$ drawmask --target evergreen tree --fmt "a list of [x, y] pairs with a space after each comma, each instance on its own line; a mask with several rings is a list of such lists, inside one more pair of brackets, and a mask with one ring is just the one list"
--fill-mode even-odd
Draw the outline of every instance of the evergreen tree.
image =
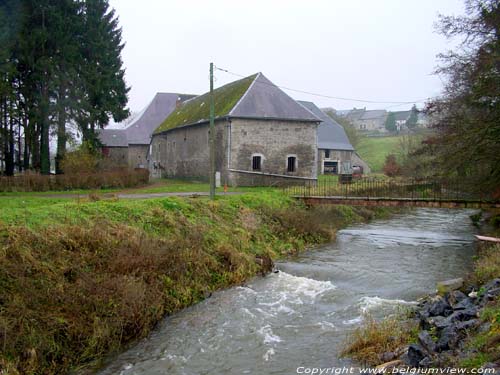
[[418, 110], [415, 104], [414, 104], [411, 109], [411, 112], [409, 117], [405, 124], [408, 128], [409, 129], [413, 129], [417, 126], [418, 120]]
[[393, 112], [389, 112], [385, 122], [385, 128], [390, 132], [396, 132], [397, 130], [395, 115]]
[[82, 42], [83, 61], [80, 73], [83, 78], [83, 93], [82, 109], [78, 119], [78, 123], [82, 132], [84, 141], [88, 141], [92, 144], [97, 145], [96, 130], [107, 125], [111, 117], [118, 122], [128, 117], [129, 112], [126, 106], [128, 100], [127, 95], [129, 89], [126, 85], [124, 78], [125, 71], [122, 67], [121, 52], [124, 46], [121, 40], [121, 30], [118, 26], [118, 19], [115, 15], [114, 10], [109, 10], [108, 0], [85, 0], [82, 5], [84, 32]]

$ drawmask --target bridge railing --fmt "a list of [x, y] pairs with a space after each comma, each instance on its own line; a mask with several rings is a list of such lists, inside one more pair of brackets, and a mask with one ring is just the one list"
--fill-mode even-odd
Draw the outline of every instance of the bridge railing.
[[400, 199], [444, 201], [494, 201], [492, 195], [476, 186], [465, 183], [457, 179], [431, 178], [408, 178], [394, 179], [372, 178], [362, 178], [346, 183], [340, 183], [335, 179], [321, 179], [317, 181], [306, 181], [299, 185], [289, 186], [284, 189], [286, 193], [293, 196], [318, 197], [359, 198], [372, 199]]

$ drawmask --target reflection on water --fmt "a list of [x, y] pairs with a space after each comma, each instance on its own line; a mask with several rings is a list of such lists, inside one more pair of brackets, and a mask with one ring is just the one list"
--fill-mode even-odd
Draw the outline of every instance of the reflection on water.
[[246, 285], [215, 293], [212, 298], [166, 319], [150, 337], [116, 358], [101, 374], [288, 374], [295, 374], [298, 366], [331, 367], [351, 364], [348, 359], [338, 359], [338, 353], [347, 333], [358, 326], [366, 313], [381, 317], [391, 314], [401, 305], [411, 305], [421, 295], [433, 291], [436, 281], [461, 276], [469, 270], [473, 253], [473, 228], [468, 217], [473, 212], [468, 210], [419, 209], [409, 213], [398, 215], [390, 219], [351, 227], [339, 232], [337, 242], [306, 253], [295, 259], [277, 264], [280, 271], [254, 280]]

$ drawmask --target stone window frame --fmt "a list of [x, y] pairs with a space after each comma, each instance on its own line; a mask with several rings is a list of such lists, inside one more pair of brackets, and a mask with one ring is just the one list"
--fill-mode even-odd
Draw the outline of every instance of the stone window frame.
[[[250, 170], [255, 171], [262, 171], [265, 158], [263, 154], [261, 153], [254, 153], [251, 155], [250, 162]], [[260, 168], [258, 169], [254, 169], [254, 158], [256, 157], [260, 157]]]
[[[296, 173], [298, 170], [299, 163], [298, 162], [299, 160], [297, 154], [289, 154], [286, 156], [285, 163], [285, 169], [287, 172], [288, 173]], [[289, 169], [289, 159], [293, 157], [295, 159], [293, 172], [292, 170], [291, 172]]]

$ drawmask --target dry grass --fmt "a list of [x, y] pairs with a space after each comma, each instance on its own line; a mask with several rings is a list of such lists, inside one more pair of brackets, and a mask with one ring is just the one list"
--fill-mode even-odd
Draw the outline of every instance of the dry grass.
[[95, 189], [118, 188], [128, 188], [140, 186], [147, 184], [149, 179], [149, 172], [144, 169], [137, 169], [133, 170], [124, 168], [118, 170], [81, 173], [74, 173], [50, 176], [31, 173], [26, 173], [22, 175], [13, 177], [0, 177], [0, 192], [30, 192], [53, 191], [59, 191], [77, 189]]
[[[40, 223], [31, 226], [0, 224], [0, 373], [43, 374], [66, 373], [81, 366], [86, 366], [132, 341], [145, 336], [163, 316], [198, 302], [214, 290], [238, 284], [261, 272], [270, 271], [271, 258], [301, 250], [307, 245], [329, 240], [337, 228], [370, 216], [369, 211], [338, 207], [307, 209], [277, 194], [254, 196], [236, 196], [214, 202], [198, 199], [170, 199], [118, 202], [99, 201], [80, 204], [73, 213], [67, 204], [63, 209], [73, 216], [57, 223]], [[56, 205], [44, 206], [44, 211], [55, 213], [62, 209]]]
[[482, 244], [478, 250], [479, 256], [474, 265], [474, 271], [473, 280], [476, 284], [480, 285], [492, 279], [500, 276], [500, 245]]
[[341, 354], [343, 356], [348, 356], [354, 359], [361, 364], [371, 366], [381, 364], [380, 354], [387, 352], [393, 352], [406, 345], [414, 339], [418, 328], [416, 322], [404, 320], [399, 317], [393, 317], [385, 319], [381, 321], [376, 321], [370, 317], [366, 317], [365, 321], [362, 326], [356, 329], [348, 338], [345, 344], [345, 347]]

